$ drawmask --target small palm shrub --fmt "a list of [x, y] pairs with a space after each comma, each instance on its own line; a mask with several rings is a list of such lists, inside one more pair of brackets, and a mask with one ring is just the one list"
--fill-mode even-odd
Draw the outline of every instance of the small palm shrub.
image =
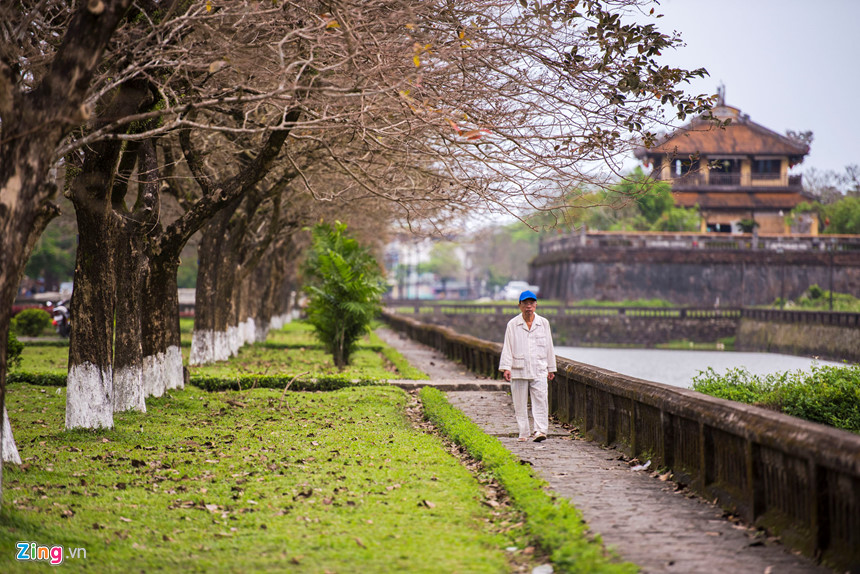
[[316, 335], [339, 368], [348, 365], [359, 339], [369, 331], [371, 322], [380, 310], [380, 301], [383, 290], [382, 275], [378, 264], [367, 248], [346, 234], [347, 226], [339, 221], [332, 225], [324, 223], [318, 224], [312, 230], [313, 244], [304, 266], [305, 284], [304, 289], [309, 298], [306, 314], [308, 322], [314, 327]]

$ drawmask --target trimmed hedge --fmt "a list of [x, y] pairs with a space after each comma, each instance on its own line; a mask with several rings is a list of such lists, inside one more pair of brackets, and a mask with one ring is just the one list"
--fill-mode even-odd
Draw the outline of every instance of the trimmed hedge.
[[44, 373], [23, 371], [19, 372], [7, 372], [7, 383], [23, 383], [40, 386], [53, 386], [62, 387], [66, 386], [66, 382], [67, 377], [66, 373]]
[[525, 514], [529, 531], [540, 546], [549, 553], [556, 572], [625, 574], [638, 572], [638, 567], [632, 563], [614, 561], [604, 549], [598, 534], [592, 542], [587, 535], [588, 528], [579, 511], [565, 499], [557, 497], [546, 490], [546, 483], [535, 475], [530, 467], [523, 464], [495, 438], [487, 435], [467, 417], [448, 403], [443, 393], [433, 387], [424, 387], [420, 392], [426, 417], [453, 441], [464, 448], [474, 458], [481, 461], [506, 490], [515, 506]]
[[[227, 378], [211, 376], [203, 376], [195, 375], [190, 378], [191, 384], [204, 390], [212, 392], [231, 390], [247, 390], [253, 388], [271, 388], [282, 389], [293, 380], [294, 376], [288, 375], [275, 375], [269, 376], [249, 375]], [[290, 386], [291, 391], [332, 391], [347, 387], [381, 385], [388, 385], [386, 380], [364, 379], [353, 380], [343, 376], [334, 375], [312, 378], [298, 378]], [[7, 374], [7, 383], [23, 383], [40, 386], [66, 386], [67, 380], [66, 374], [29, 372], [11, 372]]]
[[193, 375], [190, 379], [191, 384], [207, 391], [213, 392], [231, 390], [247, 390], [253, 388], [268, 388], [283, 389], [293, 380], [289, 390], [296, 391], [331, 391], [347, 387], [362, 386], [386, 385], [388, 381], [371, 379], [351, 379], [344, 376], [335, 375], [312, 378], [298, 378], [293, 381], [295, 375], [272, 375], [268, 376], [254, 375], [248, 375], [226, 378], [222, 377]]

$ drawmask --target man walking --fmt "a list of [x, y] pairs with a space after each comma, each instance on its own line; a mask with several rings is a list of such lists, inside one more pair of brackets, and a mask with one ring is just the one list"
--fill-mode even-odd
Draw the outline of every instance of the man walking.
[[508, 322], [506, 330], [499, 368], [503, 373], [504, 379], [511, 383], [511, 390], [519, 432], [519, 441], [523, 442], [529, 440], [530, 430], [527, 405], [530, 393], [535, 430], [533, 441], [538, 442], [545, 440], [548, 429], [548, 404], [547, 381], [553, 379], [557, 367], [549, 321], [535, 313], [537, 298], [533, 292], [527, 290], [521, 293], [519, 300], [519, 308], [521, 313]]

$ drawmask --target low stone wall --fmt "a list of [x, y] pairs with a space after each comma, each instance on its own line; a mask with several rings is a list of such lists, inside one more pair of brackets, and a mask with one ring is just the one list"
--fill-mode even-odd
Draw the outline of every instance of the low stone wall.
[[772, 304], [777, 298], [795, 299], [813, 284], [841, 293], [856, 293], [860, 287], [860, 252], [794, 252], [682, 249], [662, 249], [602, 246], [598, 247], [572, 247], [568, 250], [543, 253], [530, 262], [529, 283], [539, 285], [541, 297], [566, 301], [589, 299], [613, 301], [658, 298], [668, 300], [678, 305], [709, 306], [716, 304], [735, 307]]
[[[558, 346], [632, 345], [647, 348], [672, 341], [715, 342], [723, 338], [735, 336], [738, 319], [729, 317], [700, 319], [673, 317], [645, 317], [625, 315], [613, 315], [595, 316], [546, 314], [552, 328], [554, 343]], [[496, 342], [503, 341], [506, 324], [515, 315], [465, 314], [434, 313], [419, 315], [421, 321], [449, 327], [461, 333]], [[538, 314], [544, 314], [539, 307]]]
[[[557, 377], [550, 384], [550, 410], [561, 421], [575, 423], [588, 438], [616, 447], [631, 456], [652, 459], [652, 467], [672, 469], [675, 479], [755, 524], [780, 535], [783, 542], [842, 571], [860, 572], [860, 436], [755, 407], [718, 399], [689, 390], [637, 379], [559, 357]], [[501, 345], [392, 313], [383, 314], [389, 324], [414, 339], [435, 348], [474, 371], [497, 377]]]
[[735, 343], [735, 350], [748, 351], [769, 352], [818, 357], [822, 359], [853, 362], [860, 362], [860, 328], [831, 325], [774, 322], [743, 318], [740, 322]]

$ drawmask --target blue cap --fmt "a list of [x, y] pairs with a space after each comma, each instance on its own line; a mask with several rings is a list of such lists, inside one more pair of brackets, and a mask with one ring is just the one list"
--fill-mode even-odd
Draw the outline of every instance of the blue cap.
[[519, 302], [523, 302], [524, 300], [531, 299], [537, 301], [537, 296], [531, 291], [530, 290], [526, 290], [521, 293], [519, 297]]

